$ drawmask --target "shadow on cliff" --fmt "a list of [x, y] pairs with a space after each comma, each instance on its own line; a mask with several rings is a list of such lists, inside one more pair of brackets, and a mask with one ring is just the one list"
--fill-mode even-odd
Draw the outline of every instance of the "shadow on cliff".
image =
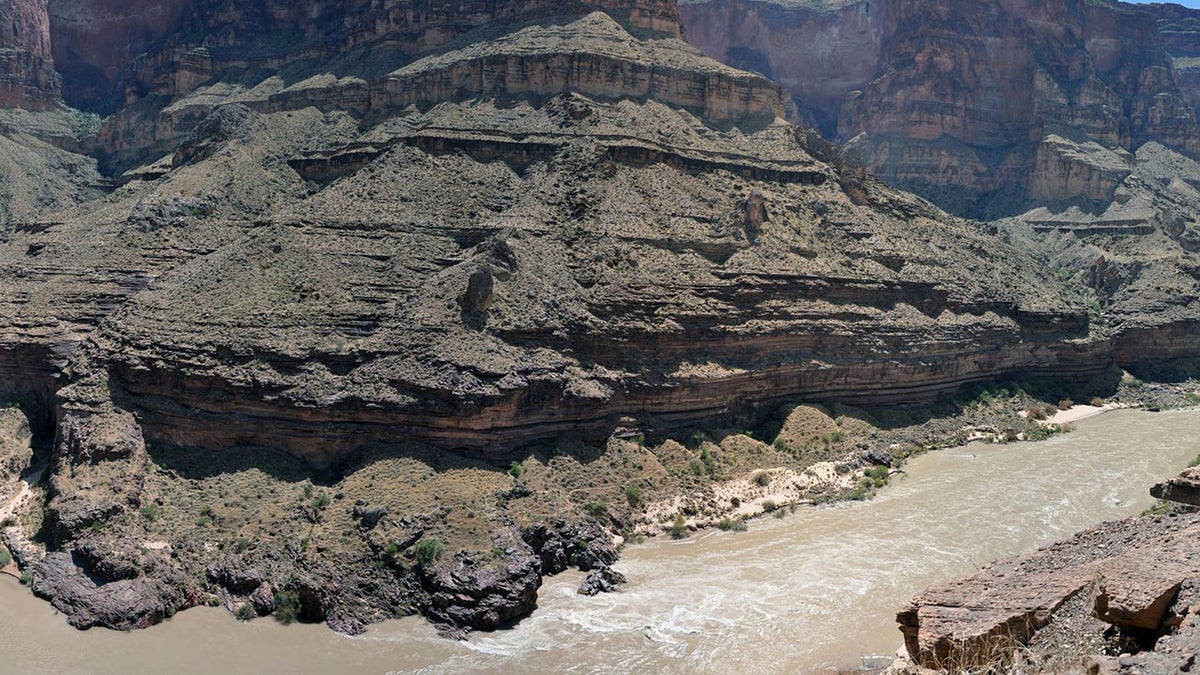
[[188, 480], [200, 480], [251, 471], [261, 471], [273, 479], [289, 483], [311, 481], [314, 485], [333, 487], [350, 475], [380, 461], [401, 459], [419, 462], [435, 473], [470, 470], [505, 473], [512, 463], [533, 456], [545, 462], [556, 454], [569, 454], [584, 464], [599, 459], [605, 450], [602, 443], [598, 447], [588, 444], [565, 441], [556, 445], [534, 445], [493, 461], [417, 443], [376, 443], [365, 445], [327, 467], [320, 469], [283, 451], [259, 446], [237, 446], [218, 450], [147, 443], [147, 450], [153, 462], [162, 469]]

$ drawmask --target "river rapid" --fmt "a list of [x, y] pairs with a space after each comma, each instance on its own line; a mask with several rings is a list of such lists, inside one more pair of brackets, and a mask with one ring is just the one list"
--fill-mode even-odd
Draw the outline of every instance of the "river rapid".
[[711, 533], [681, 542], [657, 541], [627, 548], [618, 567], [631, 581], [620, 593], [592, 598], [575, 595], [582, 574], [569, 573], [547, 580], [540, 593], [538, 611], [513, 628], [460, 643], [440, 639], [424, 621], [414, 617], [377, 626], [351, 639], [315, 625], [282, 626], [266, 618], [242, 625], [221, 609], [194, 608], [148, 631], [122, 633], [99, 630], [78, 632], [9, 577], [0, 577], [0, 671], [28, 673], [253, 672], [261, 673], [518, 672], [802, 673], [860, 664], [862, 656], [894, 654], [901, 644], [894, 613], [928, 585], [961, 577], [994, 559], [1032, 550], [1101, 522], [1137, 514], [1152, 504], [1148, 487], [1180, 470], [1200, 452], [1200, 412], [1116, 412], [1081, 422], [1075, 432], [1043, 442], [1002, 446], [979, 444], [926, 454], [911, 461], [895, 482], [872, 501], [800, 510], [784, 518], [753, 521], [746, 533]]

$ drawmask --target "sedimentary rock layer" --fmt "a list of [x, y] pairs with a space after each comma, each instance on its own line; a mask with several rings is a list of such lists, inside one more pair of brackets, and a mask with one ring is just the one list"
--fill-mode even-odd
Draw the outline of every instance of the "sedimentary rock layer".
[[[1197, 536], [1200, 532], [1197, 515], [1143, 518], [1104, 525], [1024, 557], [992, 564], [968, 579], [929, 589], [897, 616], [909, 655], [915, 663], [926, 668], [962, 670], [984, 667], [1003, 669], [1011, 666], [1011, 659], [1041, 631], [1061, 620], [1065, 628], [1076, 622], [1074, 633], [1067, 627], [1067, 633], [1081, 637], [1087, 618], [1074, 615], [1072, 605], [1078, 605], [1110, 626], [1130, 643], [1171, 633], [1182, 624], [1181, 645], [1195, 640], [1195, 602], [1194, 585], [1200, 574], [1200, 555], [1197, 551]], [[1109, 662], [1115, 672], [1143, 663], [1167, 663], [1173, 659], [1168, 648], [1160, 655], [1150, 654], [1127, 661], [1097, 656], [1100, 663]]]
[[1023, 196], [1041, 202], [1097, 197], [1094, 181], [1062, 181], [1047, 173], [1044, 139], [1059, 132], [1112, 149], [1134, 150], [1150, 139], [1192, 154], [1200, 153], [1200, 138], [1192, 106], [1172, 78], [1172, 62], [1153, 16], [1129, 6], [1068, 0], [1049, 2], [994, 1], [950, 4], [905, 0], [842, 3], [816, 8], [806, 4], [718, 0], [683, 4], [681, 12], [690, 39], [709, 54], [732, 65], [760, 70], [785, 85], [820, 128], [847, 144], [848, 155], [890, 183], [911, 188], [949, 208], [979, 215], [1023, 207]]
[[48, 0], [10, 0], [0, 6], [0, 105], [41, 111], [59, 104], [60, 78], [52, 60]]

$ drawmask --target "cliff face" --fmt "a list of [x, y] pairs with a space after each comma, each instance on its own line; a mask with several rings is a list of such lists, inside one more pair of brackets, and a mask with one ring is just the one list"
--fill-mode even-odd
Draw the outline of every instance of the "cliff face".
[[1200, 137], [1192, 108], [1171, 78], [1172, 66], [1153, 16], [1126, 7], [1066, 0], [1045, 3], [1010, 0], [952, 4], [902, 0], [844, 3], [837, 9], [818, 10], [784, 3], [715, 1], [684, 4], [681, 13], [690, 39], [712, 56], [739, 67], [758, 68], [783, 84], [824, 131], [846, 143], [848, 156], [889, 182], [915, 190], [953, 209], [978, 214], [1019, 207], [1033, 190], [1039, 199], [1063, 200], [1095, 196], [1096, 182], [1064, 181], [1044, 159], [1054, 149], [1039, 147], [1054, 132], [1128, 151], [1152, 139], [1188, 153], [1200, 153]]
[[9, 0], [0, 4], [0, 106], [42, 110], [55, 107], [58, 103], [61, 79], [55, 69], [52, 57], [50, 27], [47, 9], [48, 0]]
[[566, 3], [506, 0], [484, 3], [399, 1], [382, 3], [363, 0], [340, 3], [317, 2], [188, 0], [117, 2], [110, 0], [56, 0], [51, 7], [54, 54], [65, 77], [67, 101], [85, 109], [110, 112], [146, 96], [179, 97], [219, 73], [235, 70], [278, 69], [307, 60], [328, 59], [352, 52], [339, 69], [359, 75], [390, 65], [396, 67], [467, 32], [486, 26], [540, 16], [581, 16], [593, 10], [605, 11], [631, 28], [677, 37], [679, 28], [675, 4], [666, 0], [581, 0]]
[[1200, 115], [1200, 10], [1192, 9], [1175, 4], [1152, 4], [1141, 6], [1157, 19], [1165, 47], [1173, 60], [1176, 82], [1180, 88], [1190, 99]]

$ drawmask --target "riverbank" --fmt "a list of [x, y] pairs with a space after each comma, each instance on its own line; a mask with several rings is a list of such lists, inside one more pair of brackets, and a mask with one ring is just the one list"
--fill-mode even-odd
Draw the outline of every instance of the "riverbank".
[[832, 504], [753, 522], [747, 532], [710, 531], [683, 541], [662, 537], [625, 549], [616, 567], [631, 580], [617, 593], [587, 599], [575, 592], [584, 575], [575, 571], [548, 578], [537, 596], [538, 610], [506, 631], [472, 634], [465, 643], [440, 639], [433, 628], [416, 617], [374, 625], [359, 637], [346, 638], [317, 625], [284, 626], [273, 621], [236, 622], [225, 610], [197, 607], [145, 632], [76, 631], [10, 579], [0, 580], [0, 645], [13, 667], [33, 672], [110, 672], [177, 667], [172, 672], [202, 672], [213, 669], [306, 672], [329, 671], [380, 673], [390, 671], [446, 673], [580, 669], [597, 673], [638, 671], [685, 673], [756, 669], [760, 672], [807, 672], [859, 662], [859, 655], [892, 654], [901, 642], [893, 613], [922, 588], [959, 577], [991, 560], [1030, 550], [1099, 523], [1139, 513], [1152, 503], [1145, 486], [1177, 470], [1195, 454], [1185, 441], [1200, 435], [1200, 413], [1119, 411], [1086, 421], [1073, 432], [1039, 443], [979, 444], [920, 455], [873, 500]]
[[[72, 548], [45, 557], [31, 548], [20, 551], [24, 576], [77, 626], [146, 627], [197, 604], [218, 605], [249, 620], [291, 604], [296, 620], [321, 622], [351, 635], [396, 615], [422, 613], [457, 638], [472, 629], [493, 629], [532, 612], [541, 580], [569, 568], [601, 572], [617, 559], [620, 545], [648, 537], [683, 537], [713, 528], [745, 529], [749, 519], [769, 514], [782, 516], [800, 506], [871, 498], [910, 457], [982, 438], [999, 443], [1058, 432], [1019, 416], [1038, 401], [1019, 387], [982, 388], [938, 408], [869, 411], [843, 406], [788, 405], [761, 425], [656, 440], [630, 429], [601, 447], [565, 444], [535, 448], [506, 469], [427, 448], [377, 448], [340, 476], [314, 476], [302, 464], [276, 453], [246, 448], [220, 453], [154, 447], [147, 450], [140, 506], [99, 524], [75, 503], [68, 512], [51, 500], [53, 532], [41, 532], [42, 540], [69, 540]], [[118, 586], [140, 598], [139, 603], [109, 602]], [[31, 534], [43, 518], [32, 513], [25, 519]], [[123, 498], [114, 478], [113, 485], [112, 499]]]

